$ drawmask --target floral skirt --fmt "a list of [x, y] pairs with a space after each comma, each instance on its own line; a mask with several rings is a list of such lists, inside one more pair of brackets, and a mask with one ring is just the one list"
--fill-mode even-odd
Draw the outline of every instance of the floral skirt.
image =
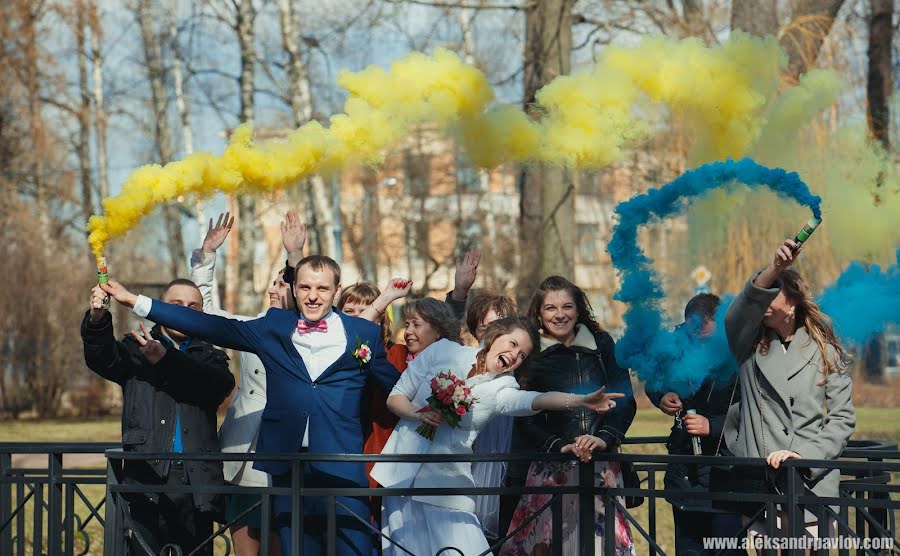
[[[500, 556], [529, 556], [536, 554], [548, 553], [552, 543], [552, 518], [551, 505], [504, 544]], [[542, 462], [532, 462], [526, 481], [526, 487], [576, 485], [578, 481], [578, 467], [572, 463]], [[562, 554], [579, 554], [579, 540], [578, 495], [563, 495], [562, 510], [562, 540]], [[514, 513], [509, 531], [514, 531], [552, 498], [550, 494], [529, 494], [522, 497]], [[623, 487], [623, 480], [619, 462], [595, 461], [594, 466], [595, 486]], [[629, 525], [624, 515], [617, 511], [615, 521], [615, 556], [634, 556], [633, 540]], [[601, 496], [594, 496], [594, 519], [595, 555], [603, 555], [606, 509]], [[620, 502], [624, 505], [624, 498], [619, 498]]]

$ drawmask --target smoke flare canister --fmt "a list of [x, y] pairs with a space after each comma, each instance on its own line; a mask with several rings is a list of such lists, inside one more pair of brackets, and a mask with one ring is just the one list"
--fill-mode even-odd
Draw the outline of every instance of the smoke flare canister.
[[820, 218], [812, 217], [810, 219], [796, 235], [794, 241], [797, 246], [794, 250], [795, 251], [809, 238], [822, 221]]
[[[702, 449], [700, 439], [697, 435], [691, 435], [691, 442], [694, 455], [702, 455]], [[696, 409], [688, 409], [686, 414], [695, 414], [697, 413]]]
[[[106, 261], [105, 257], [101, 257], [97, 267], [98, 284], [109, 284], [108, 275], [108, 270]], [[103, 304], [104, 308], [109, 309], [110, 305], [110, 298], [107, 296], [104, 300]]]

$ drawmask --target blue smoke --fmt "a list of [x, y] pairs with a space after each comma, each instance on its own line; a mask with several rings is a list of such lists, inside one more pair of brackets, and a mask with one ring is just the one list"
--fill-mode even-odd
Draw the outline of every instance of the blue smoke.
[[770, 169], [747, 158], [737, 161], [730, 160], [707, 164], [685, 173], [671, 182], [657, 189], [651, 189], [618, 205], [616, 209], [618, 220], [607, 248], [614, 266], [620, 273], [620, 288], [613, 298], [627, 304], [628, 308], [624, 316], [625, 334], [616, 344], [616, 356], [619, 363], [635, 371], [650, 390], [673, 391], [682, 396], [691, 394], [707, 376], [729, 377], [734, 371], [735, 365], [726, 341], [723, 321], [724, 311], [731, 300], [723, 300], [719, 307], [715, 334], [704, 340], [696, 340], [684, 327], [671, 331], [666, 329], [660, 302], [665, 296], [658, 276], [652, 267], [652, 262], [638, 247], [638, 229], [649, 222], [681, 214], [692, 201], [715, 189], [736, 187], [739, 183], [752, 188], [766, 186], [783, 198], [793, 200], [811, 209], [814, 216], [821, 218], [820, 197], [813, 195], [797, 174], [780, 169]]
[[897, 250], [897, 263], [882, 271], [879, 265], [867, 266], [858, 262], [851, 262], [835, 283], [824, 291], [819, 300], [820, 308], [833, 320], [837, 334], [846, 342], [859, 343], [884, 330], [887, 324], [900, 322], [900, 250]]

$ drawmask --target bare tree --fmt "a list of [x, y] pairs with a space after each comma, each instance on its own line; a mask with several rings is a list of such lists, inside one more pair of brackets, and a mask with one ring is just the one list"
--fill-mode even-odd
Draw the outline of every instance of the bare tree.
[[834, 20], [845, 0], [792, 0], [791, 5], [792, 20], [782, 31], [780, 42], [788, 55], [788, 75], [795, 80], [814, 66], [817, 57], [821, 47], [832, 27]]
[[760, 37], [776, 33], [779, 27], [776, 0], [742, 0], [732, 2], [731, 25], [732, 30], [741, 30]]
[[[534, 164], [522, 168], [519, 178], [520, 200], [520, 245], [530, 247], [521, 249], [520, 283], [518, 289], [522, 306], [544, 276], [552, 273], [574, 278], [574, 256], [575, 236], [572, 224], [575, 220], [575, 193], [571, 175], [566, 170], [546, 164]], [[524, 100], [526, 111], [531, 109], [538, 90], [555, 78], [570, 71], [572, 43], [572, 10], [577, 0], [548, 0], [528, 4], [525, 9], [526, 39], [524, 57]]]
[[[237, 272], [230, 272], [236, 283], [228, 280], [225, 300], [229, 305], [229, 310], [244, 314], [255, 314], [258, 310], [258, 300], [254, 282], [255, 256], [258, 233], [256, 222], [256, 203], [253, 195], [245, 194], [237, 197], [236, 201], [237, 215], [242, 224], [238, 226], [237, 238], [231, 238], [232, 246], [229, 253], [232, 257], [237, 250], [236, 264]], [[255, 24], [257, 12], [251, 0], [235, 0], [236, 11], [233, 28], [237, 36], [240, 54], [240, 74], [238, 82], [240, 103], [239, 121], [252, 124], [254, 120], [254, 102], [257, 55], [255, 43]], [[229, 267], [233, 267], [235, 263], [233, 258], [229, 263]]]
[[[135, 9], [143, 45], [144, 62], [150, 84], [151, 100], [155, 146], [160, 163], [164, 164], [173, 160], [174, 151], [172, 142], [168, 111], [168, 97], [166, 93], [166, 74], [162, 59], [162, 51], [160, 38], [154, 27], [155, 17], [152, 0], [139, 0]], [[180, 208], [173, 204], [168, 204], [162, 208], [165, 223], [167, 243], [170, 256], [170, 273], [173, 278], [183, 274], [185, 250], [183, 242]]]
[[894, 91], [892, 84], [892, 45], [894, 29], [892, 22], [895, 0], [870, 0], [871, 15], [869, 23], [868, 63], [867, 86], [867, 109], [869, 128], [872, 136], [882, 144], [886, 151], [890, 152], [890, 111], [889, 100]]
[[90, 30], [92, 73], [92, 85], [93, 109], [96, 143], [99, 198], [103, 199], [109, 196], [109, 191], [107, 135], [107, 114], [104, 102], [103, 79], [103, 69], [104, 59], [101, 47], [103, 33], [99, 11], [95, 0], [88, 0], [87, 24]]
[[[314, 109], [309, 72], [301, 50], [301, 24], [296, 0], [279, 0], [278, 5], [279, 21], [283, 48], [287, 56], [287, 97], [295, 128], [313, 119]], [[337, 245], [332, 232], [335, 224], [332, 214], [334, 210], [325, 181], [320, 175], [310, 177], [306, 191], [307, 203], [307, 218], [310, 224], [310, 244], [316, 253], [328, 253], [336, 257], [341, 246]]]
[[78, 78], [80, 103], [78, 107], [78, 129], [77, 150], [79, 165], [81, 187], [82, 207], [85, 223], [94, 211], [93, 198], [93, 190], [90, 155], [91, 109], [91, 96], [89, 91], [88, 74], [88, 49], [86, 35], [86, 21], [87, 9], [84, 0], [77, 0], [73, 8], [75, 12], [74, 17], [70, 19], [74, 25], [78, 63]]

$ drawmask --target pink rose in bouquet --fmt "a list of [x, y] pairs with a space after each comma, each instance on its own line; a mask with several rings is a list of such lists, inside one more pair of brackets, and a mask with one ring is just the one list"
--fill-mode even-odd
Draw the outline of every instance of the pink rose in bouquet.
[[[449, 371], [440, 373], [432, 379], [430, 384], [432, 393], [427, 399], [429, 405], [419, 410], [420, 413], [432, 409], [437, 411], [441, 414], [443, 421], [453, 428], [458, 427], [463, 416], [469, 411], [476, 400], [472, 395], [471, 389], [466, 385], [465, 381], [457, 377]], [[424, 423], [417, 428], [418, 433], [429, 440], [433, 440], [436, 430], [434, 426]]]

